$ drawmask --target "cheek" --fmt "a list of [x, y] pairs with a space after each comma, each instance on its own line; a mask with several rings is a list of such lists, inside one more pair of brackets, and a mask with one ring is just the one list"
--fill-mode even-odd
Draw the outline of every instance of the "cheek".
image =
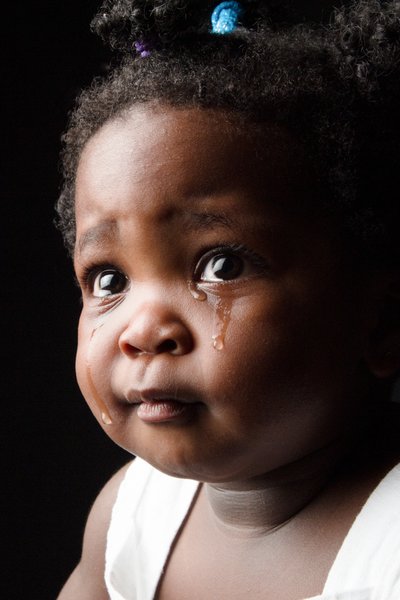
[[81, 315], [78, 326], [77, 347], [75, 362], [75, 368], [77, 380], [80, 388], [85, 397], [86, 372], [87, 368], [86, 366], [88, 347], [88, 341], [90, 338], [90, 334], [87, 326], [82, 315]]
[[77, 380], [80, 388], [89, 405], [93, 404], [93, 396], [104, 393], [103, 391], [105, 379], [98, 374], [106, 374], [106, 366], [108, 362], [107, 349], [109, 345], [103, 325], [98, 323], [94, 324], [82, 314], [78, 328], [78, 340], [76, 358], [75, 364]]
[[286, 329], [279, 324], [280, 320], [278, 310], [264, 301], [260, 300], [261, 296], [241, 298], [230, 302], [224, 299], [220, 303], [213, 319], [212, 335], [205, 336], [202, 351], [203, 376], [205, 386], [211, 388], [212, 393], [229, 401], [239, 393], [247, 395], [249, 389], [262, 391], [266, 381], [286, 365], [285, 356], [288, 352]]
[[95, 404], [89, 380], [88, 373], [90, 369], [94, 367], [90, 363], [90, 353], [92, 342], [92, 328], [88, 327], [84, 319], [81, 317], [78, 328], [78, 336], [77, 349], [75, 363], [75, 368], [77, 381], [82, 394], [92, 411], [96, 416]]
[[253, 369], [271, 362], [280, 362], [283, 355], [292, 353], [297, 345], [303, 340], [302, 332], [303, 324], [296, 317], [297, 312], [286, 299], [276, 294], [259, 294], [259, 296], [240, 299], [232, 303], [229, 308], [228, 319], [224, 319], [225, 343], [224, 349], [229, 355], [231, 360], [237, 363], [237, 368], [244, 369]]
[[85, 320], [81, 318], [78, 335], [78, 347], [76, 359], [76, 372], [78, 383], [84, 397], [97, 420], [104, 425], [108, 426], [112, 424], [113, 420], [109, 385], [110, 375], [108, 365], [112, 365], [112, 361], [107, 354], [107, 348], [109, 347], [107, 337], [102, 329], [102, 325], [98, 325], [93, 329], [87, 328]]
[[82, 343], [78, 345], [75, 362], [75, 369], [77, 381], [80, 389], [82, 393], [87, 401], [89, 397], [89, 393], [87, 377], [87, 358], [86, 360], [87, 353], [85, 348]]
[[[327, 347], [326, 339], [337, 335], [336, 324], [330, 332], [322, 314], [317, 314], [309, 305], [291, 301], [290, 295], [272, 294], [265, 293], [232, 302], [220, 324], [218, 331], [224, 333], [224, 345], [221, 349], [212, 348], [212, 342], [205, 341], [208, 347], [204, 351], [205, 371], [208, 383], [220, 397], [222, 392], [227, 398], [238, 394], [251, 395], [255, 398], [291, 396], [295, 393], [316, 392], [319, 388], [327, 386], [327, 380], [332, 379], [332, 372], [330, 356], [332, 349]], [[333, 344], [336, 352], [337, 344]]]

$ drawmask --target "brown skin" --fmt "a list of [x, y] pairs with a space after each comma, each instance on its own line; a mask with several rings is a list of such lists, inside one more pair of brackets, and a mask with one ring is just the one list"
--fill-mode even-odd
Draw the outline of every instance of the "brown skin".
[[[241, 126], [237, 120], [218, 111], [142, 106], [103, 126], [85, 147], [78, 170], [76, 198], [77, 236], [75, 266], [83, 297], [77, 359], [78, 382], [89, 405], [105, 432], [118, 444], [167, 473], [206, 482], [173, 554], [159, 590], [158, 599], [243, 597], [291, 600], [320, 593], [330, 565], [358, 510], [373, 487], [395, 459], [381, 459], [373, 470], [354, 466], [344, 497], [343, 476], [331, 474], [356, 438], [368, 393], [368, 367], [386, 374], [399, 365], [385, 365], [380, 349], [371, 340], [383, 337], [375, 335], [390, 280], [388, 276], [360, 277], [348, 266], [337, 228], [319, 216], [310, 217], [310, 205], [317, 195], [300, 149], [287, 133], [270, 125], [261, 130]], [[60, 595], [60, 600], [107, 599], [102, 581], [96, 581], [104, 566], [104, 538], [119, 476], [99, 498], [88, 523], [82, 561]], [[221, 335], [223, 349], [213, 348], [213, 337]], [[106, 412], [112, 423], [104, 425], [100, 412]], [[228, 273], [222, 277], [216, 267], [224, 265]], [[192, 297], [203, 292], [204, 302]]]

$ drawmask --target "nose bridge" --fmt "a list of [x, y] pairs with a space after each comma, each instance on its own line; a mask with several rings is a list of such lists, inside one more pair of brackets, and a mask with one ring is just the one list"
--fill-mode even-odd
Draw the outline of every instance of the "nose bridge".
[[126, 314], [126, 319], [136, 321], [140, 317], [144, 317], [152, 313], [160, 319], [166, 318], [168, 314], [172, 316], [180, 313], [177, 301], [179, 297], [175, 290], [176, 286], [171, 283], [154, 281], [144, 282], [134, 282], [134, 284], [131, 292], [124, 302]]
[[181, 309], [180, 294], [176, 294], [170, 285], [148, 284], [142, 284], [138, 283], [124, 302], [125, 306], [124, 324], [120, 336], [119, 343], [121, 351], [127, 354], [156, 354], [166, 351], [176, 354], [188, 352], [192, 345], [192, 336]]

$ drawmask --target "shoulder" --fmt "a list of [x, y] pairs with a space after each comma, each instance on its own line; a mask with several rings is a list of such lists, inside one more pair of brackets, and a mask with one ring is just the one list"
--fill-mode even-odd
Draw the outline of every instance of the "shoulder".
[[106, 545], [107, 533], [111, 519], [112, 510], [115, 503], [120, 486], [132, 462], [130, 462], [119, 470], [106, 484], [100, 492], [95, 501], [89, 514], [84, 534], [82, 554], [82, 562], [88, 558], [92, 561], [95, 553], [100, 552], [103, 565], [104, 565], [104, 553]]
[[132, 462], [130, 462], [119, 470], [105, 485], [95, 500], [88, 517], [84, 533], [81, 559], [60, 593], [58, 600], [103, 600], [108, 600], [108, 596], [104, 582], [105, 556], [107, 540], [107, 534], [111, 520], [112, 510], [115, 503], [120, 486]]

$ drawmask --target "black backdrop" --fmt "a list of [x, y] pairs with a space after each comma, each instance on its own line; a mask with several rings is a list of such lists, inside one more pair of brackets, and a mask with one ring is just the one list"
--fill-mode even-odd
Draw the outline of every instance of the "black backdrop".
[[53, 600], [78, 559], [83, 527], [91, 502], [109, 475], [130, 458], [103, 435], [81, 397], [74, 378], [74, 353], [76, 324], [79, 313], [79, 295], [73, 281], [72, 269], [58, 233], [53, 226], [53, 209], [60, 183], [58, 168], [59, 139], [77, 91], [90, 81], [92, 74], [101, 72], [106, 53], [101, 43], [89, 30], [89, 22], [99, 3], [93, 0], [68, 0], [62, 2], [49, 1], [17, 3], [11, 8], [2, 7], [2, 56], [1, 95], [6, 101], [2, 108], [1, 213], [1, 312], [3, 316], [1, 352], [2, 375], [1, 398], [3, 475], [2, 510], [3, 571], [0, 596], [6, 599]]

